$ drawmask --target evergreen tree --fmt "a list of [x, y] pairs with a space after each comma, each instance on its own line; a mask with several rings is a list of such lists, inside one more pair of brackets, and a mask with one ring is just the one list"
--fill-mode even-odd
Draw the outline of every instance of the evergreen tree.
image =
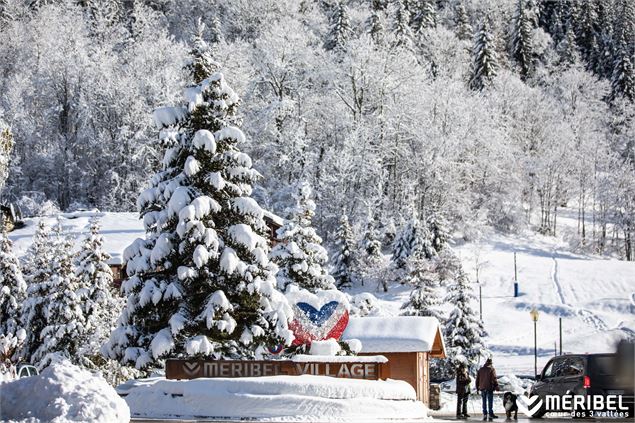
[[577, 50], [577, 45], [575, 40], [575, 36], [572, 25], [567, 25], [566, 30], [564, 37], [560, 43], [558, 44], [557, 49], [559, 56], [559, 64], [564, 67], [568, 68], [574, 64], [579, 60], [579, 56]]
[[[0, 193], [4, 187], [9, 171], [10, 156], [13, 149], [14, 143], [13, 136], [11, 131], [9, 127], [0, 120]], [[4, 222], [0, 222], [0, 226], [1, 224]]]
[[473, 59], [469, 84], [470, 88], [474, 90], [481, 90], [490, 84], [493, 79], [497, 74], [498, 67], [498, 59], [493, 36], [488, 16], [481, 23], [474, 40], [474, 45], [472, 51], [472, 55]]
[[413, 36], [410, 24], [410, 13], [406, 7], [403, 0], [396, 0], [394, 3], [395, 7], [392, 29], [394, 40], [394, 47], [404, 47], [410, 49], [413, 45]]
[[633, 64], [631, 60], [632, 56], [628, 51], [628, 48], [624, 39], [622, 38], [618, 43], [618, 49], [613, 67], [613, 72], [611, 80], [611, 98], [615, 98], [621, 95], [632, 102], [635, 98], [635, 74], [633, 68]]
[[103, 351], [108, 357], [133, 364], [140, 369], [155, 367], [166, 356], [200, 356], [254, 358], [265, 346], [291, 343], [292, 334], [287, 325], [291, 310], [282, 294], [276, 290], [275, 267], [268, 259], [267, 229], [260, 206], [251, 198], [252, 186], [259, 174], [251, 168], [251, 158], [238, 149], [246, 138], [241, 130], [228, 124], [233, 122], [239, 98], [217, 72], [186, 91], [188, 106], [155, 112], [155, 119], [161, 123], [160, 140], [166, 147], [162, 170], [152, 179], [150, 187], [140, 194], [138, 204], [147, 232], [146, 239], [138, 239], [123, 252], [129, 276], [121, 286], [128, 299], [120, 320], [121, 325], [112, 334]]
[[21, 306], [26, 296], [26, 284], [23, 278], [19, 262], [13, 253], [12, 244], [5, 230], [0, 236], [0, 335], [9, 336], [15, 336], [21, 327], [19, 319]]
[[434, 0], [418, 0], [411, 5], [410, 13], [411, 19], [410, 24], [414, 32], [418, 33], [427, 29], [436, 28], [437, 20], [437, 14]]
[[40, 334], [41, 345], [33, 352], [32, 361], [36, 363], [39, 368], [43, 368], [55, 361], [63, 358], [78, 362], [78, 353], [83, 344], [84, 336], [86, 332], [86, 323], [82, 309], [82, 300], [78, 294], [79, 284], [73, 268], [73, 240], [65, 237], [61, 233], [61, 226], [57, 225], [49, 239], [51, 243], [51, 260], [49, 264], [49, 278], [46, 282], [48, 289], [48, 295], [43, 306], [46, 323]]
[[620, 10], [619, 19], [616, 25], [617, 36], [616, 45], [616, 51], [611, 78], [611, 98], [614, 99], [620, 95], [631, 101], [635, 100], [635, 74], [633, 70], [633, 58], [635, 47], [635, 6], [631, 1], [623, 0]]
[[372, 40], [377, 44], [381, 44], [383, 40], [385, 29], [382, 21], [381, 14], [385, 7], [383, 0], [371, 0], [371, 13], [369, 17], [366, 22], [366, 29]]
[[436, 253], [432, 243], [431, 235], [428, 229], [422, 224], [418, 218], [414, 216], [403, 228], [393, 244], [393, 249], [392, 260], [396, 269], [405, 269], [408, 258], [414, 256], [426, 259], [430, 259], [436, 256]]
[[77, 292], [82, 303], [82, 309], [86, 323], [86, 335], [80, 354], [90, 360], [95, 360], [101, 346], [107, 339], [114, 326], [123, 306], [122, 300], [113, 296], [113, 275], [108, 262], [110, 255], [102, 249], [104, 240], [100, 233], [99, 221], [97, 217], [93, 217], [90, 222], [89, 231], [84, 240], [80, 250], [75, 260], [74, 266], [78, 284]]
[[220, 65], [212, 58], [209, 46], [208, 46], [203, 37], [204, 35], [205, 25], [199, 18], [194, 36], [192, 42], [192, 48], [190, 51], [190, 57], [189, 61], [186, 65], [186, 70], [191, 74], [194, 83], [199, 84], [219, 69]]
[[434, 213], [427, 218], [426, 225], [430, 233], [430, 238], [432, 246], [436, 252], [440, 252], [446, 247], [447, 243], [450, 238], [450, 231], [448, 227], [448, 223], [444, 216], [438, 213]]
[[471, 39], [473, 35], [472, 31], [473, 31], [472, 27], [470, 24], [469, 17], [465, 8], [463, 1], [459, 1], [456, 6], [455, 11], [455, 23], [456, 33], [459, 39], [463, 40], [467, 40]]
[[313, 292], [319, 289], [328, 289], [333, 287], [333, 279], [328, 273], [325, 267], [328, 262], [328, 253], [322, 245], [322, 240], [317, 234], [312, 225], [312, 220], [315, 214], [315, 204], [311, 197], [312, 190], [309, 184], [305, 182], [298, 185], [298, 190], [294, 197], [296, 203], [283, 227], [278, 230], [278, 243], [271, 252], [272, 261], [279, 266], [277, 278], [279, 287], [286, 288], [289, 284], [294, 283], [303, 288]]
[[472, 302], [476, 301], [476, 296], [472, 293], [472, 288], [467, 276], [463, 270], [459, 260], [455, 257], [454, 264], [454, 276], [447, 286], [447, 294], [444, 301], [452, 305], [452, 310], [444, 323], [444, 337], [448, 354], [448, 362], [450, 371], [456, 368], [458, 364], [462, 363], [473, 369], [478, 365], [479, 355], [483, 354], [485, 350], [483, 339], [485, 332], [477, 314], [472, 307]]
[[50, 265], [52, 261], [53, 247], [50, 242], [50, 229], [40, 220], [32, 242], [24, 258], [22, 267], [27, 288], [27, 295], [22, 307], [20, 317], [21, 326], [26, 330], [26, 337], [21, 355], [27, 362], [34, 363], [32, 356], [42, 343], [41, 334], [48, 321], [45, 308], [51, 291], [50, 284]]
[[516, 61], [522, 79], [528, 78], [533, 71], [534, 53], [532, 43], [532, 38], [534, 27], [535, 18], [532, 14], [531, 10], [528, 6], [526, 0], [517, 0], [516, 7], [512, 21], [512, 27], [510, 43], [510, 51], [512, 59]]
[[338, 288], [345, 287], [351, 287], [355, 278], [357, 260], [354, 239], [352, 229], [349, 223], [347, 215], [343, 215], [340, 219], [340, 223], [336, 233], [335, 250], [335, 254], [333, 255], [332, 274]]
[[441, 323], [443, 320], [438, 308], [440, 303], [438, 292], [438, 284], [432, 263], [424, 258], [419, 256], [411, 256], [407, 262], [408, 273], [404, 280], [404, 282], [414, 287], [409, 298], [402, 306], [402, 315], [413, 316], [428, 316], [437, 318]]
[[[384, 263], [384, 258], [381, 251], [382, 245], [378, 231], [376, 227], [376, 223], [377, 219], [369, 216], [363, 237], [360, 242], [360, 248], [362, 252], [362, 256], [360, 260], [360, 273], [362, 284], [363, 286], [365, 278], [371, 280], [377, 278], [380, 272], [379, 269]], [[382, 282], [387, 290], [386, 280], [382, 277]]]
[[350, 37], [351, 31], [349, 17], [347, 9], [344, 3], [340, 0], [334, 7], [331, 13], [330, 20], [330, 29], [324, 46], [326, 50], [331, 50], [342, 49]]

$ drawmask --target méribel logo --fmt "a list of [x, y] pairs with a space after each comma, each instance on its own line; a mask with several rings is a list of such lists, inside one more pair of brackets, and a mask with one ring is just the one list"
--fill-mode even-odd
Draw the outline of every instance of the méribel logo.
[[518, 409], [530, 418], [538, 415], [540, 411], [543, 406], [543, 401], [538, 395], [528, 396], [525, 394], [518, 396], [517, 403]]

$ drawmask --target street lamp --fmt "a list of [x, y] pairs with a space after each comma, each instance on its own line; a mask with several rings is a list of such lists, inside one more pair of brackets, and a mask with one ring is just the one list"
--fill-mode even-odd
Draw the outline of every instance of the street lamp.
[[537, 375], [537, 323], [539, 315], [539, 314], [535, 307], [530, 311], [530, 315], [534, 323], [534, 361], [535, 369], [534, 374]]

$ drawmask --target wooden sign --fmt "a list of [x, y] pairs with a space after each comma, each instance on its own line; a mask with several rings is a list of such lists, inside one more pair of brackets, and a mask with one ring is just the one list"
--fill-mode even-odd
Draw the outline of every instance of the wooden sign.
[[252, 361], [248, 360], [199, 360], [167, 359], [166, 364], [166, 379], [224, 378], [253, 377], [284, 375], [296, 376], [303, 375], [321, 375], [344, 378], [376, 380], [389, 378], [388, 366], [378, 362], [356, 362], [352, 361], [340, 362], [296, 362], [289, 360]]

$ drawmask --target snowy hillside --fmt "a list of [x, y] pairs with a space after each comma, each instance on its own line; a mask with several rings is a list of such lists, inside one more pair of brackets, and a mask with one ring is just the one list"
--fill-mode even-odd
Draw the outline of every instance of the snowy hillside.
[[[530, 375], [533, 371], [533, 324], [528, 314], [534, 305], [540, 313], [538, 324], [539, 370], [554, 353], [554, 344], [558, 339], [558, 317], [563, 317], [563, 352], [588, 352], [611, 351], [616, 341], [624, 337], [635, 335], [635, 306], [632, 299], [635, 294], [635, 263], [571, 253], [561, 239], [537, 235], [509, 236], [492, 233], [484, 236], [480, 244], [468, 243], [455, 247], [471, 280], [476, 279], [474, 270], [478, 262], [483, 299], [483, 315], [485, 327], [489, 334], [487, 342], [494, 355], [495, 365], [501, 374], [511, 373]], [[145, 236], [138, 214], [132, 213], [100, 213], [106, 251], [113, 256], [112, 263], [119, 261], [126, 246], [136, 238]], [[355, 287], [350, 293], [370, 291], [380, 299], [382, 315], [399, 315], [401, 305], [409, 296], [410, 286], [392, 285], [385, 294], [376, 286]], [[77, 237], [83, 233], [93, 212], [65, 213], [60, 217], [65, 233]], [[10, 233], [17, 254], [21, 255], [27, 250], [39, 218], [26, 219], [26, 226]], [[520, 296], [513, 298], [513, 251], [517, 253]], [[56, 218], [46, 216], [45, 221], [50, 224], [56, 223]]]
[[[137, 212], [123, 213], [102, 213], [95, 211], [84, 211], [86, 212], [63, 213], [59, 215], [59, 221], [62, 225], [62, 233], [76, 239], [76, 246], [78, 246], [81, 236], [87, 232], [90, 218], [95, 215], [99, 217], [102, 227], [101, 232], [105, 239], [104, 249], [111, 255], [110, 264], [121, 264], [124, 249], [136, 238], [145, 236], [143, 225]], [[24, 254], [31, 243], [32, 238], [37, 228], [37, 224], [41, 219], [49, 226], [57, 224], [58, 217], [54, 216], [24, 219], [25, 227], [12, 231], [9, 236], [13, 243], [16, 255], [20, 256]]]
[[[538, 332], [538, 371], [554, 354], [554, 342], [558, 342], [558, 317], [563, 319], [563, 351], [576, 353], [613, 351], [617, 341], [625, 337], [635, 337], [635, 263], [572, 253], [562, 239], [533, 234], [509, 235], [491, 233], [483, 236], [482, 242], [457, 245], [455, 249], [472, 281], [476, 280], [476, 267], [479, 267], [479, 278], [482, 287], [484, 324], [488, 334], [487, 342], [494, 356], [494, 363], [500, 374], [532, 375], [533, 371], [533, 323], [528, 312], [534, 307], [539, 311]], [[381, 300], [382, 312], [386, 314], [398, 314], [400, 305], [407, 300], [410, 290], [408, 286], [393, 285], [386, 294], [373, 287], [357, 287], [354, 292], [369, 288]], [[516, 251], [520, 294], [516, 299], [513, 295], [514, 263], [513, 251]], [[474, 285], [476, 296], [479, 288]]]

